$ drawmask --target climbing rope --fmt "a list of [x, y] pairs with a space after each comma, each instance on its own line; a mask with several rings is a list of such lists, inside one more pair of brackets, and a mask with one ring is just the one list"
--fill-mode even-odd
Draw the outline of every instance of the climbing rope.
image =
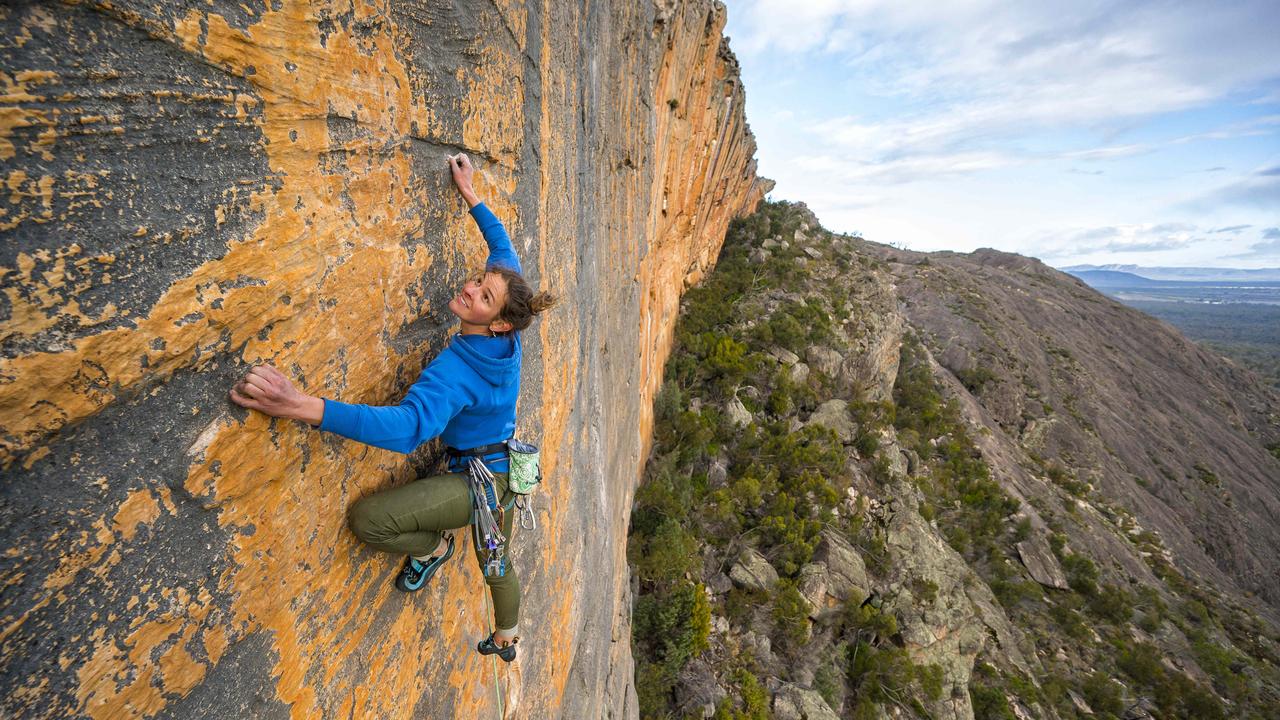
[[[492, 666], [494, 679], [495, 695], [497, 700], [498, 712], [498, 720], [505, 720], [505, 714], [503, 710], [503, 701], [497, 667], [497, 659], [496, 655], [491, 655]], [[489, 594], [487, 591], [481, 591], [485, 599], [485, 609], [486, 627], [490, 629], [491, 638], [494, 631], [489, 619], [491, 616]]]

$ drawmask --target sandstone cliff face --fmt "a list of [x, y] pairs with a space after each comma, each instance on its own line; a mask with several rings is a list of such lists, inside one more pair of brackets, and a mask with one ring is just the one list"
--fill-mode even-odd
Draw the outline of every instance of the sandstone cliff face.
[[[0, 156], [7, 195], [0, 199], [0, 426], [0, 525], [4, 538], [0, 639], [3, 714], [27, 717], [485, 717], [505, 713], [531, 717], [612, 717], [634, 715], [623, 533], [649, 421], [653, 374], [665, 356], [680, 290], [715, 257], [728, 219], [761, 197], [735, 64], [722, 45], [723, 9], [719, 4], [346, 2], [170, 2], [9, 3], [0, 9]], [[393, 404], [452, 331], [446, 300], [485, 250], [444, 172], [444, 154], [464, 150], [476, 158], [483, 177], [477, 189], [509, 228], [531, 279], [562, 294], [564, 303], [527, 333], [520, 431], [541, 439], [549, 483], [537, 502], [539, 528], [520, 537], [516, 558], [524, 590], [522, 659], [496, 672], [471, 649], [488, 621], [480, 575], [469, 561], [454, 561], [427, 592], [406, 599], [390, 587], [398, 560], [360, 548], [344, 525], [352, 501], [435, 466], [430, 448], [409, 459], [234, 408], [226, 388], [253, 363], [272, 362], [313, 393], [355, 402]]]

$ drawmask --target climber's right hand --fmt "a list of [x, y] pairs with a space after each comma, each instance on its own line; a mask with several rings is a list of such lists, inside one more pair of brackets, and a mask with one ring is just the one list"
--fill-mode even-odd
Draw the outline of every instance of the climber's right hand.
[[237, 404], [276, 417], [298, 419], [313, 425], [319, 425], [323, 418], [324, 405], [322, 399], [304, 394], [296, 389], [288, 378], [270, 365], [261, 365], [252, 368], [230, 391], [230, 399]]

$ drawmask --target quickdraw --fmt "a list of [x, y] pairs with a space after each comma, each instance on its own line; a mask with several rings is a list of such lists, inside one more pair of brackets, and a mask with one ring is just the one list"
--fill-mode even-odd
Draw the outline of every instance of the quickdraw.
[[[479, 457], [472, 456], [468, 459], [467, 472], [470, 484], [475, 519], [474, 523], [476, 546], [486, 548], [487, 555], [484, 565], [484, 573], [486, 577], [501, 577], [505, 575], [506, 568], [505, 537], [501, 530], [501, 519], [504, 512], [499, 503], [495, 487], [495, 476]], [[495, 520], [494, 511], [499, 514], [499, 518]]]

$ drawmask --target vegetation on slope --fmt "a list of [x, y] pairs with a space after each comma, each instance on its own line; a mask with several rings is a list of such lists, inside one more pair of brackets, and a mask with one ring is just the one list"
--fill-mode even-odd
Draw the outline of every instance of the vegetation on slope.
[[[903, 341], [891, 402], [869, 402], [821, 371], [800, 372], [777, 359], [780, 349], [801, 357], [814, 345], [849, 351], [848, 320], [866, 321], [853, 289], [877, 281], [881, 261], [858, 251], [858, 241], [819, 234], [808, 244], [843, 281], [824, 278], [801, 243], [779, 244], [779, 238], [807, 238], [804, 214], [787, 203], [765, 203], [756, 214], [731, 225], [717, 269], [686, 295], [662, 390], [655, 404], [655, 443], [635, 505], [627, 554], [639, 582], [633, 633], [642, 718], [702, 716], [688, 701], [692, 661], [708, 665], [719, 689], [716, 718], [771, 718], [770, 691], [788, 683], [809, 684], [841, 717], [877, 718], [888, 708], [922, 719], [942, 694], [942, 671], [903, 643], [899, 617], [871, 598], [852, 598], [830, 613], [815, 613], [799, 587], [824, 531], [838, 533], [860, 551], [877, 585], [895, 574], [895, 552], [886, 545], [882, 517], [846, 499], [859, 493], [889, 502], [896, 464], [908, 455], [919, 510], [994, 594], [1014, 624], [1024, 630], [1041, 668], [1030, 675], [1007, 662], [990, 646], [975, 661], [968, 689], [976, 718], [1013, 718], [1015, 703], [1041, 717], [1117, 719], [1138, 703], [1173, 718], [1266, 718], [1276, 709], [1277, 665], [1275, 629], [1187, 580], [1172, 566], [1154, 533], [1137, 530], [1131, 514], [1102, 500], [1061, 461], [1028, 456], [1025, 461], [1053, 484], [1055, 501], [1032, 500], [1050, 526], [1049, 544], [1068, 575], [1070, 590], [1047, 589], [1029, 578], [1015, 547], [1035, 532], [1015, 500], [995, 480], [955, 402], [945, 397], [923, 345], [910, 334]], [[1072, 513], [1086, 499], [1107, 513], [1167, 586], [1135, 587], [1071, 548]], [[736, 586], [711, 590], [744, 547], [757, 551], [776, 569], [780, 580], [766, 592]], [[842, 397], [856, 432], [842, 444], [834, 429], [805, 421], [823, 402]], [[939, 589], [929, 577], [905, 578], [915, 598], [929, 602]], [[958, 379], [972, 393], [991, 380], [978, 368]], [[808, 676], [801, 669], [817, 654], [831, 658]], [[872, 484], [850, 490], [859, 475]], [[768, 637], [768, 650], [750, 639]]]

